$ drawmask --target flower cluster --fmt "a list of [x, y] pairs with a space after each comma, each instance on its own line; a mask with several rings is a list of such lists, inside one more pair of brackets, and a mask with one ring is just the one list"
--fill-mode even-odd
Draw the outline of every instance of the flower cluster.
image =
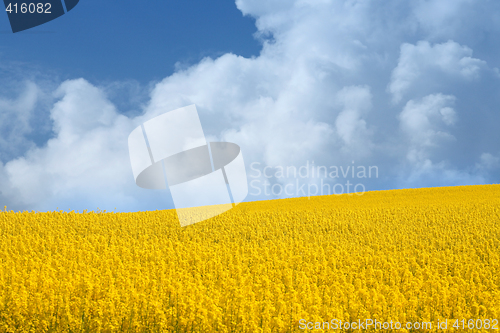
[[367, 192], [363, 195], [327, 196], [243, 203], [217, 217], [183, 228], [179, 226], [175, 210], [130, 213], [88, 212], [0, 212], [0, 332], [305, 332], [299, 328], [299, 320], [328, 321], [335, 318], [350, 322], [372, 318], [381, 321], [436, 321], [441, 319], [500, 318], [500, 185], [475, 186]]

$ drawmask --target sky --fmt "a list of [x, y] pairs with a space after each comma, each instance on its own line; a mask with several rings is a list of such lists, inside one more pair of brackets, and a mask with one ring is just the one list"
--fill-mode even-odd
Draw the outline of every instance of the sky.
[[132, 130], [150, 118], [195, 103], [207, 140], [233, 142], [241, 147], [250, 188], [246, 201], [327, 194], [406, 188], [500, 183], [500, 58], [500, 2], [492, 0], [284, 0], [190, 1], [106, 2], [83, 0], [70, 12], [43, 25], [13, 35], [6, 14], [0, 17], [0, 206], [16, 211], [97, 210], [128, 212], [174, 208], [169, 190], [146, 190], [135, 185], [126, 141]]

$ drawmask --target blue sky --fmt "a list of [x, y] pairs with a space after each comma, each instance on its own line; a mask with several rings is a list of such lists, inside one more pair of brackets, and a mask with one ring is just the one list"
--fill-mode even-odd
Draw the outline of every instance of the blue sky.
[[55, 20], [23, 32], [12, 34], [6, 13], [0, 20], [1, 43], [0, 50], [3, 62], [19, 62], [26, 63], [57, 75], [61, 80], [82, 77], [92, 81], [136, 80], [142, 84], [146, 84], [154, 80], [160, 80], [174, 72], [175, 63], [194, 64], [206, 56], [216, 57], [228, 52], [232, 52], [247, 57], [259, 54], [260, 44], [251, 35], [256, 32], [255, 21], [249, 17], [244, 17], [232, 1], [223, 1], [211, 2], [190, 0], [184, 1], [171, 1], [153, 0], [143, 4], [136, 1], [120, 1], [120, 5], [107, 1], [82, 0], [73, 11]]
[[[169, 191], [143, 190], [134, 184], [127, 148], [127, 135], [142, 122], [176, 108], [196, 103], [205, 134], [209, 140], [235, 142], [241, 147], [251, 186], [247, 201], [309, 195], [299, 190], [303, 184], [308, 189], [359, 184], [366, 190], [500, 183], [500, 57], [500, 2], [469, 0], [413, 0], [409, 1], [341, 0], [246, 0], [210, 2], [179, 1], [120, 2], [118, 9], [109, 2], [82, 0], [71, 12], [47, 24], [12, 35], [6, 13], [0, 23], [0, 205], [12, 210], [99, 209], [127, 211], [173, 208]], [[377, 177], [353, 177], [350, 172], [322, 178], [275, 174], [279, 169], [307, 167], [312, 170], [314, 164], [332, 170], [377, 167]], [[288, 194], [281, 190], [290, 183]], [[264, 193], [274, 187], [274, 193]]]

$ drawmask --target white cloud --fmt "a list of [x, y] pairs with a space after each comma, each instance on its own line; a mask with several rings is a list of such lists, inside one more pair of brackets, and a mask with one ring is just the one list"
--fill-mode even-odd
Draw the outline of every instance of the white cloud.
[[457, 118], [456, 113], [451, 106], [457, 99], [453, 96], [438, 94], [433, 94], [425, 97], [420, 101], [411, 100], [408, 102], [399, 116], [401, 129], [410, 140], [412, 145], [420, 147], [431, 147], [437, 145], [439, 141], [453, 139], [452, 135], [446, 131], [446, 127], [454, 124]]
[[343, 109], [336, 118], [335, 125], [338, 135], [349, 150], [354, 150], [358, 152], [369, 149], [370, 148], [369, 133], [366, 122], [363, 118], [364, 114], [370, 110], [372, 106], [370, 89], [366, 86], [352, 86], [350, 87], [345, 87], [337, 93], [337, 97]]
[[[128, 134], [133, 128], [133, 121], [118, 113], [100, 90], [82, 79], [64, 82], [55, 93], [60, 99], [53, 107], [51, 111], [56, 137], [48, 141], [46, 147], [32, 148], [22, 157], [7, 162], [3, 167], [2, 195], [10, 207], [28, 207], [35, 210], [55, 209], [56, 207], [68, 209], [103, 208], [107, 206], [118, 206], [124, 210], [128, 204], [132, 208], [139, 203], [132, 197], [135, 187], [132, 176], [126, 143]], [[132, 183], [126, 181], [132, 179]]]
[[[486, 177], [480, 172], [471, 172], [467, 170], [461, 170], [450, 163], [442, 153], [443, 149], [449, 151], [456, 139], [450, 132], [458, 120], [456, 112], [452, 107], [456, 102], [455, 96], [439, 94], [431, 94], [418, 101], [410, 100], [399, 115], [400, 129], [406, 138], [407, 147], [406, 162], [402, 164], [404, 178], [401, 182], [405, 188], [419, 186], [424, 178], [428, 186], [446, 186], [458, 184], [468, 185], [486, 183]], [[481, 160], [490, 159], [483, 154]]]
[[[486, 63], [479, 59], [472, 58], [472, 50], [453, 41], [448, 41], [444, 43], [432, 45], [427, 41], [420, 41], [416, 45], [405, 43], [401, 47], [400, 55], [397, 67], [393, 71], [391, 77], [391, 82], [388, 89], [393, 95], [393, 102], [396, 103], [400, 101], [408, 90], [414, 85], [425, 80], [425, 76], [429, 76], [436, 71], [461, 79], [469, 80], [478, 78], [480, 69], [486, 67]], [[432, 76], [433, 80], [436, 77]]]

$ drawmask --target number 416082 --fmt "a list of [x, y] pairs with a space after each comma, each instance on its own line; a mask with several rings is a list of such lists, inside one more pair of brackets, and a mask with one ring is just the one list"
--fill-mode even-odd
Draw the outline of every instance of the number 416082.
[[[36, 13], [40, 14], [45, 13], [50, 14], [51, 12], [51, 3], [44, 3], [46, 4], [40, 3], [22, 3], [19, 7], [19, 12], [24, 14], [25, 13], [32, 13], [30, 14]], [[6, 8], [6, 10], [9, 14], [13, 12], [16, 14], [18, 13], [18, 4], [16, 3], [12, 4], [10, 2]]]

